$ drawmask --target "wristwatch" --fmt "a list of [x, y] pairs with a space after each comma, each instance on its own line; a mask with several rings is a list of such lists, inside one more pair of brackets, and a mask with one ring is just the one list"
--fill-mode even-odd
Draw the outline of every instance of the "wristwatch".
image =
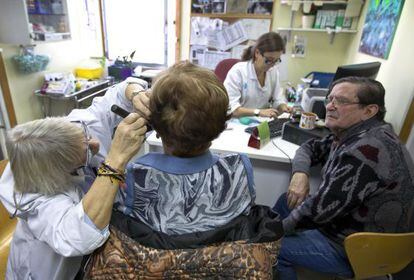
[[260, 109], [254, 109], [254, 111], [253, 111], [255, 116], [259, 116], [260, 112]]
[[132, 77], [128, 77], [125, 81], [128, 85], [131, 84], [136, 84], [140, 86], [144, 89], [147, 89], [148, 87], [148, 83], [145, 81], [141, 79]]

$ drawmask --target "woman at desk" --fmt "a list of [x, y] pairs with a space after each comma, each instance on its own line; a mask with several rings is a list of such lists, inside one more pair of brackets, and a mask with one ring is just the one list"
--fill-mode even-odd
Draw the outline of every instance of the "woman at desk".
[[281, 62], [280, 57], [285, 50], [285, 45], [283, 40], [280, 35], [274, 32], [269, 32], [260, 36], [255, 45], [247, 48], [242, 55], [242, 61], [236, 64], [230, 69], [224, 82], [224, 85], [228, 93], [230, 101], [230, 110], [233, 114], [233, 117], [252, 116], [271, 117], [275, 117], [281, 113], [290, 111], [282, 94], [280, 86], [278, 67], [273, 67]]

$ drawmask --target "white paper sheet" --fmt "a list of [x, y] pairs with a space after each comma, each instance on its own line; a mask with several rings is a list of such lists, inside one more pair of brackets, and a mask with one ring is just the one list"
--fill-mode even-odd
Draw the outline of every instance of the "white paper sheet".
[[269, 32], [270, 28], [270, 24], [271, 20], [269, 19], [242, 19], [241, 22], [242, 23], [244, 28], [247, 35], [247, 38], [252, 40], [256, 40], [263, 34]]
[[223, 60], [231, 57], [231, 53], [227, 52], [217, 51], [211, 51], [207, 50], [204, 54], [204, 61], [201, 65], [212, 70], [214, 70], [216, 66], [219, 62]]
[[216, 48], [224, 51], [244, 42], [244, 41], [248, 40], [247, 35], [244, 29], [243, 24], [239, 21], [238, 21], [233, 24], [229, 26], [218, 32], [217, 33], [217, 39], [220, 45]]
[[207, 48], [206, 46], [194, 45], [193, 44], [190, 48], [190, 61], [194, 63], [199, 65], [203, 65], [204, 61], [204, 55]]

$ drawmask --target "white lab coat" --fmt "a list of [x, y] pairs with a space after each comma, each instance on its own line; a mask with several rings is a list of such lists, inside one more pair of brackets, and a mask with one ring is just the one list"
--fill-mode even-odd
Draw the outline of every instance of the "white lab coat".
[[[230, 106], [230, 113], [240, 107], [255, 109], [269, 108], [270, 107], [276, 108], [281, 104], [287, 102], [282, 93], [279, 80], [279, 72], [277, 66], [272, 67], [266, 72], [265, 85], [262, 87], [259, 82], [256, 74], [252, 60], [237, 63], [230, 69], [225, 79], [224, 84], [229, 96]], [[268, 101], [273, 101], [272, 104]]]
[[[47, 196], [36, 194], [17, 194], [17, 200], [21, 208], [17, 212], [18, 221], [11, 245], [7, 268], [6, 279], [73, 279], [80, 267], [82, 256], [91, 253], [105, 242], [109, 235], [109, 229], [99, 230], [87, 216], [84, 211], [81, 201], [84, 194], [80, 186], [76, 186], [63, 194], [52, 196]], [[93, 103], [88, 109], [77, 109], [72, 111], [67, 118], [72, 121], [84, 121], [93, 137], [100, 141], [100, 151], [95, 157], [91, 167], [97, 167], [106, 155], [110, 146], [113, 130], [122, 119], [110, 111], [111, 104], [116, 104], [132, 112], [132, 104], [125, 97], [126, 82], [122, 82], [108, 90], [105, 96], [95, 98]], [[14, 179], [8, 164], [0, 180], [0, 200], [11, 214], [16, 212], [13, 194]], [[147, 82], [139, 80], [145, 87]]]

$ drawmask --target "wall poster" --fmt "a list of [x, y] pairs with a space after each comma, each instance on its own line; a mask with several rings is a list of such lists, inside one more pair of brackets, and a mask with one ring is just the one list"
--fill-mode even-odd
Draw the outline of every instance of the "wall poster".
[[404, 4], [404, 0], [370, 0], [364, 26], [363, 28], [359, 51], [380, 58], [387, 59], [389, 55], [396, 30], [401, 13]]

